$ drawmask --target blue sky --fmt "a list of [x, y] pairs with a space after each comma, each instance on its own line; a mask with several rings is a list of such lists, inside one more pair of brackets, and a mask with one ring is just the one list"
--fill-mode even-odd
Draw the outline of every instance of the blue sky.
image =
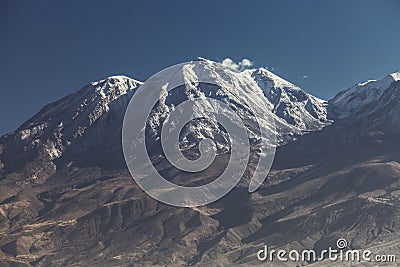
[[315, 1], [311, 0], [241, 1], [112, 1], [2, 1], [0, 5], [0, 31], [1, 35], [0, 50], [0, 134], [12, 131], [46, 104], [68, 94], [76, 91], [88, 82], [117, 74], [124, 74], [139, 80], [144, 80], [161, 69], [177, 63], [188, 61], [199, 56], [219, 61], [227, 57], [237, 61], [248, 58], [257, 66], [273, 68], [275, 73], [319, 97], [329, 99], [337, 92], [357, 82], [373, 78], [379, 78], [400, 69], [400, 2], [379, 0]]

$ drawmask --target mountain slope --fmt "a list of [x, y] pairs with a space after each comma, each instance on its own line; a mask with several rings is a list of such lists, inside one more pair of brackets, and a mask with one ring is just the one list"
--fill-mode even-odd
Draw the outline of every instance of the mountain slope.
[[273, 112], [281, 119], [295, 128], [305, 130], [319, 130], [328, 124], [326, 106], [327, 108], [327, 102], [317, 98], [307, 93], [297, 86], [281, 78], [269, 71], [263, 68], [253, 70], [246, 70], [245, 72], [253, 78], [261, 89], [268, 100], [273, 106]]
[[400, 71], [389, 75], [380, 80], [374, 80], [362, 83], [352, 87], [337, 94], [329, 103], [329, 115], [334, 119], [339, 120], [341, 124], [345, 124], [353, 131], [354, 136], [361, 133], [380, 132], [398, 133], [400, 129], [400, 108], [399, 104], [400, 96]]
[[352, 115], [354, 112], [359, 111], [365, 106], [370, 104], [379, 99], [383, 94], [386, 89], [394, 82], [400, 80], [400, 71], [388, 75], [383, 78], [379, 80], [368, 80], [368, 81], [359, 83], [349, 88], [338, 93], [334, 98], [329, 101], [330, 112], [332, 117], [342, 119]]

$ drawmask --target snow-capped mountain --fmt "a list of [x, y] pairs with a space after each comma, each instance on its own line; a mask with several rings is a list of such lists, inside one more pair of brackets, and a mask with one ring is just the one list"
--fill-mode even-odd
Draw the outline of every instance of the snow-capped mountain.
[[388, 75], [381, 79], [377, 80], [370, 80], [363, 82], [357, 84], [338, 93], [333, 99], [329, 101], [329, 109], [332, 117], [342, 119], [352, 115], [361, 108], [368, 105], [377, 100], [383, 95], [385, 90], [394, 82], [400, 80], [400, 71]]
[[[81, 155], [79, 159], [90, 161], [91, 157], [84, 152], [93, 151], [99, 152], [98, 158], [106, 157], [112, 151], [119, 151], [118, 142], [112, 143], [120, 138], [120, 130], [125, 110], [131, 96], [142, 83], [124, 76], [113, 76], [103, 80], [90, 83], [75, 93], [67, 96], [53, 103], [47, 105], [34, 116], [23, 124], [13, 133], [4, 135], [0, 140], [0, 160], [1, 166], [10, 172], [37, 158], [48, 163], [63, 156], [74, 156]], [[33, 169], [41, 169], [41, 165], [36, 164]], [[34, 173], [42, 171], [30, 170]], [[49, 168], [54, 169], [51, 163]]]
[[[44, 136], [50, 137], [50, 142], [45, 144], [47, 152], [51, 159], [59, 157], [63, 150], [63, 147], [68, 145], [72, 142], [83, 137], [85, 138], [85, 145], [89, 146], [95, 144], [101, 143], [102, 133], [111, 129], [115, 130], [119, 125], [120, 120], [129, 99], [132, 95], [135, 89], [142, 83], [124, 76], [113, 76], [103, 80], [91, 83], [83, 88], [75, 94], [66, 97], [58, 101], [47, 106], [31, 119], [22, 125], [17, 131], [17, 138], [21, 140], [31, 142], [32, 146]], [[55, 143], [51, 143], [51, 137], [54, 137]]]
[[[77, 92], [48, 105], [20, 127], [14, 133], [3, 136], [0, 140], [0, 165], [6, 171], [11, 171], [16, 169], [35, 158], [40, 158], [50, 164], [50, 174], [54, 171], [53, 161], [99, 163], [106, 165], [110, 157], [122, 159], [121, 148], [121, 133], [122, 123], [126, 108], [134, 92], [143, 83], [124, 76], [114, 76], [103, 80], [90, 83]], [[275, 120], [278, 144], [282, 144], [298, 136], [310, 131], [319, 130], [330, 122], [327, 118], [326, 102], [312, 96], [298, 87], [263, 68], [243, 71], [239, 73], [218, 69], [213, 62], [203, 59], [201, 63], [207, 65], [208, 70], [224, 87], [205, 85], [200, 85], [184, 89], [180, 88], [170, 91], [164, 102], [162, 108], [155, 108], [153, 113], [149, 116], [148, 132], [156, 141], [159, 136], [160, 127], [171, 109], [182, 101], [204, 95], [229, 103], [248, 124], [254, 122], [249, 107], [256, 104], [262, 106], [262, 113], [271, 117]], [[181, 145], [183, 149], [191, 149], [200, 140], [206, 137], [215, 139], [222, 153], [227, 150], [227, 134], [216, 125], [204, 120], [198, 120], [190, 123], [182, 133]], [[257, 134], [249, 127], [250, 137]], [[240, 84], [246, 84], [251, 86], [244, 87]], [[38, 170], [33, 173], [44, 171]]]
[[348, 89], [340, 92], [329, 102], [329, 112], [330, 117], [343, 121], [344, 124], [354, 124], [351, 128], [355, 131], [370, 132], [376, 131], [397, 132], [400, 130], [400, 71], [388, 75], [379, 80], [371, 80], [355, 85]]
[[[268, 118], [272, 118], [276, 123], [278, 144], [282, 144], [308, 131], [319, 130], [328, 124], [326, 102], [310, 95], [298, 87], [263, 68], [243, 71], [238, 73], [206, 59], [201, 59], [199, 64], [203, 65], [204, 72], [197, 70], [190, 64], [186, 65], [182, 73], [186, 82], [189, 86], [170, 91], [162, 104], [162, 108], [154, 111], [150, 119], [151, 124], [150, 131], [154, 137], [159, 137], [160, 131], [159, 127], [172, 109], [181, 102], [195, 98], [204, 96], [222, 101], [229, 105], [247, 125], [250, 138], [256, 140], [258, 133], [253, 124], [257, 124], [252, 114], [252, 107], [260, 107], [259, 112], [263, 116], [258, 116], [259, 122], [269, 129]], [[204, 106], [203, 110], [193, 110], [201, 117], [207, 118], [207, 120], [199, 120], [189, 123], [182, 133], [181, 148], [190, 148], [197, 145], [202, 138], [210, 138], [216, 141], [217, 146], [223, 151], [229, 150], [226, 141], [228, 137], [225, 132], [218, 128], [216, 121], [202, 111], [209, 109]], [[189, 84], [196, 84], [199, 74], [204, 75], [205, 72], [209, 78], [213, 77], [213, 82], [218, 86], [207, 83], [201, 83], [194, 87]]]

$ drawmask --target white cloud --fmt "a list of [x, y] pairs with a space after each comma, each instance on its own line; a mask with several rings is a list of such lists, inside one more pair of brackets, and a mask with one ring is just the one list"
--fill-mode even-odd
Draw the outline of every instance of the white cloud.
[[303, 75], [302, 78], [304, 79], [306, 79], [310, 76], [306, 75]]
[[233, 60], [229, 58], [225, 58], [221, 63], [222, 63], [222, 65], [232, 68], [239, 71], [249, 68], [253, 66], [253, 62], [248, 59], [243, 59], [239, 62], [237, 63], [233, 61]]
[[229, 58], [225, 58], [221, 63], [222, 63], [222, 65], [238, 70], [239, 69], [239, 65], [233, 61], [233, 60]]
[[248, 59], [242, 59], [242, 62], [238, 64], [240, 65], [244, 68], [249, 68], [253, 66], [253, 62], [252, 62]]

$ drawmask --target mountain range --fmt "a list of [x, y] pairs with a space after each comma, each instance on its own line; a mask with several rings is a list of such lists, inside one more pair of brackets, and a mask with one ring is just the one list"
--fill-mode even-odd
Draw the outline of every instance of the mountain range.
[[[145, 194], [131, 178], [124, 161], [121, 142], [121, 132], [125, 111], [134, 93], [144, 83], [124, 76], [114, 76], [88, 84], [78, 91], [46, 106], [12, 133], [0, 137], [0, 266], [185, 266], [261, 265], [255, 254], [266, 245], [277, 248], [321, 250], [335, 243], [338, 238], [345, 238], [353, 249], [370, 249], [376, 253], [398, 254], [399, 248], [400, 149], [397, 143], [400, 135], [400, 72], [393, 73], [381, 79], [362, 82], [338, 93], [333, 99], [326, 101], [317, 98], [264, 68], [242, 70], [240, 78], [253, 82], [253, 86], [245, 91], [238, 86], [223, 88], [200, 85], [189, 90], [172, 90], [161, 107], [151, 114], [146, 135], [155, 143], [152, 155], [160, 159], [153, 161], [158, 170], [176, 183], [195, 183], [212, 179], [218, 176], [226, 165], [229, 146], [226, 134], [215, 124], [202, 120], [194, 121], [184, 129], [180, 143], [182, 149], [197, 154], [196, 145], [203, 138], [215, 139], [220, 152], [212, 166], [195, 175], [179, 171], [166, 163], [157, 145], [161, 125], [175, 104], [204, 95], [229, 103], [244, 120], [253, 121], [248, 107], [253, 103], [262, 103], [263, 113], [273, 117], [276, 125], [278, 146], [273, 167], [262, 187], [252, 194], [247, 193], [248, 180], [244, 179], [225, 197], [211, 204], [195, 208], [177, 208], [160, 203]], [[209, 68], [218, 77], [222, 77], [220, 70]], [[233, 81], [240, 79], [232, 74], [228, 78]], [[203, 59], [204, 64], [212, 66], [211, 61]], [[312, 266], [319, 263], [303, 262]]]

